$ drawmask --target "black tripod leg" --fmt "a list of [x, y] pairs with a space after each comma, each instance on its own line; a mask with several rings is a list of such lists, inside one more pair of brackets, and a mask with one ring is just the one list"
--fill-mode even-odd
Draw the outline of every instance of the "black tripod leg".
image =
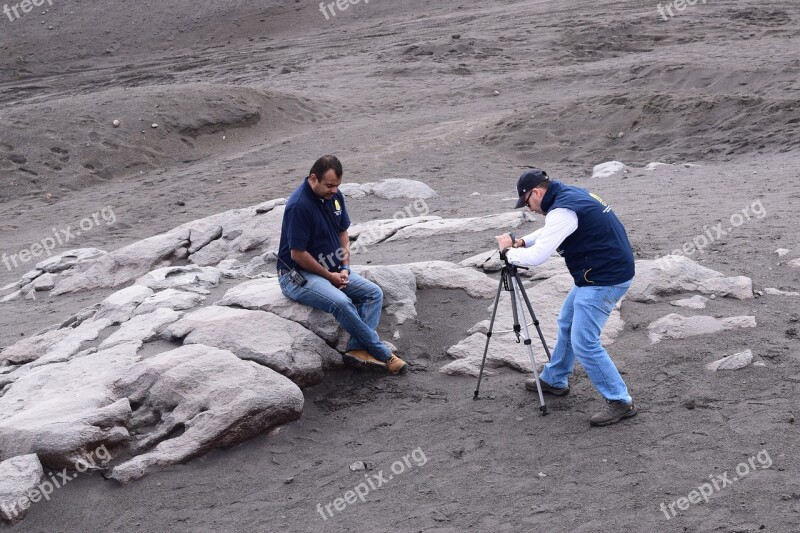
[[523, 286], [518, 273], [515, 273], [515, 280], [530, 313], [533, 325], [535, 326], [549, 362], [551, 359], [551, 354], [548, 346], [546, 342], [538, 320], [536, 316], [531, 303], [525, 290], [524, 286]]
[[505, 276], [501, 275], [495, 299], [489, 327], [487, 334], [487, 338], [479, 374], [476, 389], [474, 392], [474, 400], [478, 398], [481, 381], [487, 356], [489, 343], [491, 338], [498, 307], [500, 296], [503, 286]]

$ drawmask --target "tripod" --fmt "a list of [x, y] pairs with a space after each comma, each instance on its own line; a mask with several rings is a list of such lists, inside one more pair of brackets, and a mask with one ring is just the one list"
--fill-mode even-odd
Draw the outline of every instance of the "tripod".
[[[531, 316], [533, 326], [535, 326], [549, 362], [551, 355], [546, 343], [538, 320], [520, 278], [518, 271], [520, 269], [527, 270], [527, 268], [514, 265], [508, 262], [505, 252], [501, 252], [500, 257], [503, 262], [499, 284], [495, 299], [482, 361], [476, 389], [474, 393], [474, 400], [478, 399], [480, 386], [498, 307], [501, 293], [504, 290], [510, 292], [513, 317], [513, 330], [519, 344], [521, 337], [527, 349], [533, 369], [540, 405], [539, 409], [544, 417], [547, 413], [547, 409], [539, 380], [537, 368], [522, 301], [524, 301]], [[511, 233], [512, 243], [516, 240], [514, 234]], [[522, 322], [518, 319], [522, 315]]]

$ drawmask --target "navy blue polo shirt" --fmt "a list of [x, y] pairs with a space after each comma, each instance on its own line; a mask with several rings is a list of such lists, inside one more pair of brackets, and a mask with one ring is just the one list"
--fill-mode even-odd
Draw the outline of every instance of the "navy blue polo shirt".
[[337, 271], [342, 262], [335, 256], [341, 247], [339, 233], [348, 229], [350, 225], [350, 219], [345, 207], [344, 195], [339, 191], [328, 201], [316, 196], [305, 178], [302, 184], [294, 191], [287, 201], [283, 217], [280, 242], [278, 268], [300, 268], [291, 257], [290, 250], [294, 249], [307, 251], [329, 271]]

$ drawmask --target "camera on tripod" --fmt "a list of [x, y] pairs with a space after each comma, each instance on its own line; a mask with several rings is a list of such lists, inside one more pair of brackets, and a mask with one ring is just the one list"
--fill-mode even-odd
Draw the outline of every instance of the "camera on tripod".
[[[494, 303], [483, 356], [476, 389], [474, 393], [474, 399], [478, 399], [480, 386], [483, 374], [500, 298], [502, 290], [510, 292], [513, 320], [513, 330], [517, 338], [518, 344], [522, 340], [527, 349], [535, 378], [540, 405], [539, 409], [544, 417], [547, 413], [547, 409], [539, 380], [536, 363], [528, 330], [528, 325], [525, 315], [525, 307], [529, 311], [532, 323], [535, 327], [549, 361], [552, 358], [534, 311], [518, 272], [519, 269], [527, 270], [527, 268], [510, 263], [505, 250], [500, 250], [500, 257], [503, 263], [500, 273], [499, 284]], [[515, 233], [510, 233], [512, 242], [516, 242]]]

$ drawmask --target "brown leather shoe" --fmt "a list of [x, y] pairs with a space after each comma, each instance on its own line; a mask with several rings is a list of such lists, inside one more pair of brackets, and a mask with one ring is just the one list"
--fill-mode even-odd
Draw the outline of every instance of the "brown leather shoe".
[[365, 350], [353, 350], [346, 352], [343, 356], [343, 361], [350, 366], [386, 370], [387, 368], [387, 364], [377, 359]]
[[405, 362], [396, 355], [392, 355], [386, 362], [386, 366], [389, 372], [395, 375], [404, 373], [407, 369], [407, 363]]

